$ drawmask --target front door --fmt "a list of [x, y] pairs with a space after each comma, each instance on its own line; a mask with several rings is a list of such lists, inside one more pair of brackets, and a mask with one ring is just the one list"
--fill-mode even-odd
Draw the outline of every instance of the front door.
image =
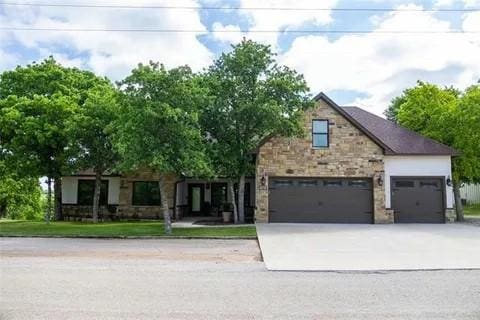
[[189, 184], [188, 190], [189, 206], [190, 215], [194, 216], [195, 215], [201, 215], [202, 213], [204, 198], [204, 185], [202, 184]]

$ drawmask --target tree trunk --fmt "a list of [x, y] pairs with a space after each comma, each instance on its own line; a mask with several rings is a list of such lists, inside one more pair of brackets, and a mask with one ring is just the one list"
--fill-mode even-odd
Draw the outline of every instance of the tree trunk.
[[233, 206], [233, 219], [235, 224], [239, 223], [238, 222], [238, 211], [236, 202], [235, 198], [234, 184], [232, 180], [229, 180], [228, 186], [229, 184], [229, 191], [231, 195]]
[[456, 220], [459, 222], [463, 222], [464, 220], [463, 206], [461, 201], [460, 186], [460, 182], [455, 182], [454, 180], [453, 185], [453, 189], [455, 202]]
[[62, 178], [58, 177], [54, 179], [54, 195], [55, 204], [54, 202], [55, 214], [55, 220], [60, 221], [64, 220], [63, 219], [62, 204], [62, 189], [61, 191], [62, 185], [61, 179]]
[[93, 206], [92, 219], [93, 223], [98, 223], [99, 213], [100, 198], [101, 192], [101, 184], [102, 170], [100, 169], [96, 169], [95, 172], [95, 186], [94, 193]]
[[47, 206], [45, 214], [45, 220], [46, 224], [48, 224], [50, 223], [50, 219], [52, 207], [52, 190], [51, 186], [52, 180], [51, 182], [51, 177], [48, 177], [47, 180]]
[[165, 233], [170, 236], [172, 232], [171, 219], [169, 211], [166, 188], [165, 179], [162, 175], [159, 180], [159, 184], [161, 199], [161, 203], [164, 219]]
[[4, 218], [6, 217], [7, 209], [7, 204], [5, 203], [0, 203], [0, 218]]
[[244, 201], [245, 181], [245, 176], [243, 173], [240, 177], [239, 181], [238, 190], [238, 222], [241, 223], [245, 223], [245, 205]]

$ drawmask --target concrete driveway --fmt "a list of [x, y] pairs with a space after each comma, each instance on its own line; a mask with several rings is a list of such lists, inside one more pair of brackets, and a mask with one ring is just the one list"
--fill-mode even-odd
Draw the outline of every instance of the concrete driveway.
[[257, 231], [262, 254], [268, 270], [319, 271], [414, 270], [456, 269], [475, 269], [480, 268], [480, 228], [476, 226], [457, 224], [402, 224], [378, 225], [311, 224], [257, 224]]

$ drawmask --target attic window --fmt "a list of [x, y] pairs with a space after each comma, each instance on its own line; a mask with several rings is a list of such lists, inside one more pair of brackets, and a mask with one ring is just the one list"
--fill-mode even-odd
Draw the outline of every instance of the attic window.
[[314, 119], [316, 120], [312, 120], [312, 146], [315, 148], [329, 147], [329, 121], [327, 120], [322, 120]]

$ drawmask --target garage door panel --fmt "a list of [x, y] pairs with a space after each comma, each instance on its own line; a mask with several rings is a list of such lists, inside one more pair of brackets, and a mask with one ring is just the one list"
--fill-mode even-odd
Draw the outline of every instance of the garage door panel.
[[443, 183], [441, 178], [424, 178], [420, 177], [406, 178], [397, 177], [392, 179], [392, 208], [395, 214], [395, 222], [400, 223], [445, 223], [444, 208], [444, 202]]
[[271, 178], [269, 194], [269, 222], [276, 222], [321, 223], [372, 223], [373, 217], [372, 192], [371, 180], [333, 178], [325, 179], [301, 179], [303, 178], [289, 179]]

